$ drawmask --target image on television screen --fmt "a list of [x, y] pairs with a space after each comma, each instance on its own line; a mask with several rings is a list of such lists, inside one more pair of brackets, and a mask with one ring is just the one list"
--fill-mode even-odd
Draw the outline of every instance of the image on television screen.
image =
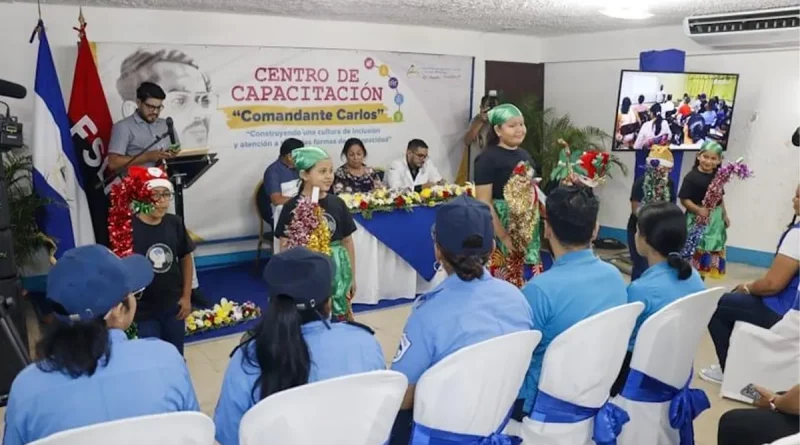
[[647, 150], [654, 144], [670, 146], [671, 150], [698, 150], [706, 140], [716, 140], [726, 150], [734, 109], [739, 74], [646, 72], [623, 70], [621, 74], [617, 103], [612, 150], [616, 151]]

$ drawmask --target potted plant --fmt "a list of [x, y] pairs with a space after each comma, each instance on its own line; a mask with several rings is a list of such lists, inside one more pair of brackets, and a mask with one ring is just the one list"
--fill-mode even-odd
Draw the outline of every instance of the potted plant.
[[50, 257], [55, 247], [54, 242], [40, 231], [36, 221], [36, 215], [49, 201], [33, 192], [32, 183], [33, 164], [31, 155], [12, 152], [2, 155], [4, 172], [3, 178], [7, 189], [14, 253], [18, 269], [22, 269], [32, 263], [42, 248], [50, 250]]

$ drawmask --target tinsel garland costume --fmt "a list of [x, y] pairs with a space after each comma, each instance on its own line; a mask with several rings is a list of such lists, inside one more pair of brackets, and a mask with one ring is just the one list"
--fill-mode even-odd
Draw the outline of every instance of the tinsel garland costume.
[[671, 201], [671, 192], [668, 186], [669, 182], [669, 172], [674, 164], [673, 158], [668, 146], [653, 145], [647, 158], [647, 163], [646, 170], [643, 181], [643, 197], [640, 208], [646, 204], [654, 202]]
[[[724, 220], [723, 209], [721, 205], [725, 185], [735, 176], [741, 179], [745, 179], [751, 177], [753, 173], [744, 162], [740, 159], [732, 163], [726, 163], [718, 168], [713, 179], [709, 185], [702, 203], [702, 207], [710, 210], [709, 217], [704, 217], [687, 211], [687, 224], [688, 232], [687, 241], [682, 254], [683, 258], [691, 259], [693, 265], [703, 277], [720, 278], [724, 276], [726, 271], [726, 249], [727, 233]], [[713, 151], [722, 157], [722, 147], [714, 141], [708, 141], [702, 145], [701, 151]]]
[[[310, 249], [330, 256], [334, 267], [334, 273], [331, 296], [331, 306], [332, 318], [338, 320], [353, 320], [351, 304], [348, 295], [353, 283], [352, 265], [348, 252], [339, 241], [331, 242], [331, 234], [322, 208], [319, 203], [306, 196], [301, 196], [292, 214], [292, 218], [287, 228], [288, 247], [304, 246]], [[317, 147], [306, 146], [293, 151], [292, 156], [294, 164], [298, 171], [308, 171], [318, 162], [325, 159], [329, 159], [328, 153]]]
[[518, 287], [522, 287], [528, 277], [542, 272], [542, 266], [539, 252], [540, 248], [539, 225], [540, 218], [538, 189], [534, 181], [534, 172], [532, 167], [524, 162], [520, 162], [515, 168], [504, 188], [504, 200], [493, 200], [496, 213], [511, 240], [514, 251], [509, 253], [505, 245], [498, 240], [496, 249], [491, 256], [489, 272], [495, 277], [509, 282]]

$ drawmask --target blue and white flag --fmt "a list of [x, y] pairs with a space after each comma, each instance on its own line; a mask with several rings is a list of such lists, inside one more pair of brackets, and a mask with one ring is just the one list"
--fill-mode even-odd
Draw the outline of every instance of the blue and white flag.
[[38, 223], [41, 230], [57, 243], [56, 260], [66, 251], [77, 246], [95, 243], [92, 221], [77, 158], [71, 137], [69, 121], [51, 51], [46, 34], [43, 21], [40, 20], [38, 26], [39, 45], [36, 72], [32, 152], [34, 168], [33, 175], [33, 184], [35, 192], [42, 197], [51, 201], [39, 218]]

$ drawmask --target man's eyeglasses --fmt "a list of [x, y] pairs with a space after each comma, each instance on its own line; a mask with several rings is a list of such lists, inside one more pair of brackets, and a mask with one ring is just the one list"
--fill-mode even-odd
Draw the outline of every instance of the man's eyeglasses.
[[146, 102], [142, 102], [146, 109], [147, 109], [154, 112], [159, 112], [163, 110], [165, 106], [161, 105], [156, 105], [150, 104]]

